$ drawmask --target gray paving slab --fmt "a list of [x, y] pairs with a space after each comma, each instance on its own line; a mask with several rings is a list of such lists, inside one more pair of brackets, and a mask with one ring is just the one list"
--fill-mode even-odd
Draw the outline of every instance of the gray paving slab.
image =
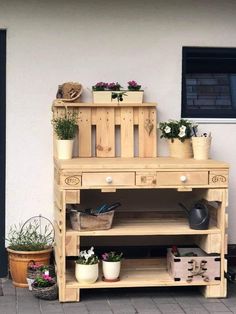
[[158, 307], [161, 312], [161, 313], [166, 314], [173, 313], [180, 314], [184, 313], [184, 312], [180, 305], [178, 304], [159, 304]]
[[187, 287], [188, 289], [175, 288], [161, 289], [124, 289], [82, 290], [81, 293], [81, 302], [61, 303], [58, 300], [54, 301], [47, 301], [34, 298], [32, 294], [28, 289], [14, 288], [10, 280], [6, 279], [0, 279], [0, 314], [111, 314], [162, 314], [180, 314], [184, 313], [195, 314], [205, 314], [209, 313], [222, 314], [236, 313], [236, 285], [229, 285], [229, 289], [228, 298], [222, 299], [207, 299], [202, 296], [196, 288]]
[[229, 308], [224, 305], [223, 303], [219, 302], [214, 302], [210, 303], [204, 303], [203, 306], [211, 313], [226, 312], [230, 312]]

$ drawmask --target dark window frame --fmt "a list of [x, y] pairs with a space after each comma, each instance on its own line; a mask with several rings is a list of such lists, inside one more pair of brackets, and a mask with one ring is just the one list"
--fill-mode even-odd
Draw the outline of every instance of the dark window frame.
[[7, 276], [7, 256], [5, 246], [5, 177], [6, 173], [5, 169], [6, 159], [5, 155], [6, 153], [6, 30], [0, 29], [0, 258], [1, 256], [0, 278]]
[[[186, 74], [191, 73], [191, 65], [187, 64], [189, 59], [195, 54], [200, 56], [199, 59], [202, 58], [202, 60], [206, 59], [203, 67], [199, 66], [198, 71], [200, 73], [207, 73], [206, 70], [211, 71], [211, 64], [207, 65], [206, 60], [211, 57], [215, 55], [220, 60], [218, 68], [217, 73], [224, 73], [224, 67], [227, 71], [228, 69], [227, 73], [236, 73], [236, 48], [226, 48], [218, 47], [214, 48], [196, 47], [182, 47], [182, 83], [181, 106], [181, 118], [193, 118], [220, 119], [232, 119], [236, 118], [236, 108], [227, 111], [224, 109], [216, 109], [218, 110], [210, 109], [204, 109], [204, 111], [200, 109], [196, 110], [191, 109], [187, 107], [186, 94]], [[234, 67], [227, 63], [230, 58], [235, 60]], [[223, 61], [226, 54], [225, 63]], [[222, 57], [222, 63], [220, 58]]]

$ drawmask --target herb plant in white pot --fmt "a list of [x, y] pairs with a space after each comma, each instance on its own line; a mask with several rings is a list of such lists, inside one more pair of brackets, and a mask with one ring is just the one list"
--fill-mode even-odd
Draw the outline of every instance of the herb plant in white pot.
[[192, 137], [196, 131], [197, 126], [194, 122], [183, 119], [179, 119], [181, 120], [169, 120], [166, 122], [160, 122], [159, 124], [159, 128], [162, 134], [161, 133], [161, 138], [164, 138], [168, 140], [170, 155], [170, 157], [183, 158], [189, 158], [193, 157], [192, 145], [191, 140]]
[[53, 126], [54, 126], [54, 130], [57, 136], [56, 145], [57, 151], [57, 155], [58, 159], [70, 159], [72, 158], [73, 148], [73, 144], [77, 129], [77, 123], [76, 116], [67, 114], [66, 113], [65, 117], [59, 117], [52, 120]]
[[75, 276], [79, 283], [82, 283], [91, 284], [95, 283], [98, 277], [98, 257], [95, 253], [93, 247], [92, 247], [88, 250], [81, 251], [76, 261], [75, 274]]
[[116, 253], [118, 252], [111, 251], [111, 252], [102, 254], [102, 266], [104, 278], [104, 281], [112, 281], [110, 282], [118, 281], [119, 279], [120, 272], [121, 266], [121, 261], [123, 254], [124, 253]]

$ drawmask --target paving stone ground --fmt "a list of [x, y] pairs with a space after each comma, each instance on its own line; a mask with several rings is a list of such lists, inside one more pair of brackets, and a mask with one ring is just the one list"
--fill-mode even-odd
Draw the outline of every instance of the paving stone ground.
[[180, 314], [184, 313], [195, 314], [203, 314], [208, 313], [223, 314], [236, 313], [236, 284], [230, 283], [228, 289], [228, 298], [224, 299], [207, 299], [202, 296], [197, 288], [193, 287], [157, 288], [101, 289], [81, 290], [81, 301], [78, 303], [61, 303], [58, 301], [47, 301], [36, 299], [28, 289], [14, 288], [10, 280], [3, 277], [0, 281], [0, 314], [111, 314], [152, 314], [156, 313], [171, 314]]

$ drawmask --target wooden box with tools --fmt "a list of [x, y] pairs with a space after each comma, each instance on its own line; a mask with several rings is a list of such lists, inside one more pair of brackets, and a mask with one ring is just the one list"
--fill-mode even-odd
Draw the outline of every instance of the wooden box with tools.
[[217, 254], [208, 254], [199, 248], [179, 248], [173, 251], [173, 248], [168, 248], [167, 253], [167, 265], [168, 271], [170, 275], [174, 280], [179, 282], [184, 281], [191, 283], [192, 282], [198, 282], [202, 281], [205, 282], [220, 281], [220, 256]]

